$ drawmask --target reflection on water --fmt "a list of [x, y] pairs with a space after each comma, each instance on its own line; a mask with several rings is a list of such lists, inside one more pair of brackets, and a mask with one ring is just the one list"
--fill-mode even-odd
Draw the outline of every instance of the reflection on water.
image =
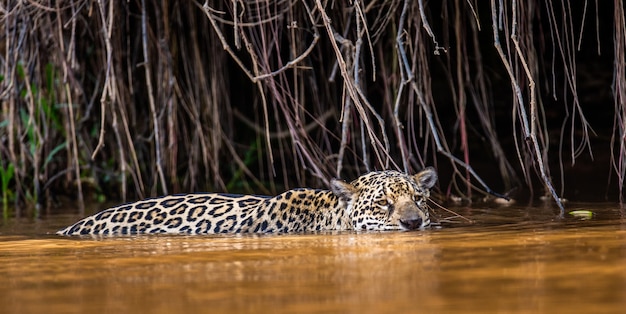
[[392, 312], [483, 312], [487, 311], [524, 312], [619, 312], [626, 308], [626, 226], [615, 209], [597, 209], [597, 217], [588, 221], [570, 219], [555, 222], [551, 213], [504, 209], [508, 216], [484, 210], [464, 213], [477, 224], [429, 231], [387, 233], [249, 236], [144, 236], [123, 238], [87, 239], [67, 238], [46, 235], [77, 217], [61, 217], [41, 222], [11, 222], [0, 229], [0, 300], [3, 313], [47, 312], [56, 313], [120, 312], [124, 313], [241, 312]]

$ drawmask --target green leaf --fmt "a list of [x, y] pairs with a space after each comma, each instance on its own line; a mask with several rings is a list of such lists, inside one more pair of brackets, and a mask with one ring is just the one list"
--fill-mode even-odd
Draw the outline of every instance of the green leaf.
[[45, 67], [45, 71], [47, 90], [52, 91], [54, 86], [56, 74], [55, 71], [53, 64], [49, 63], [47, 63]]
[[586, 220], [586, 219], [590, 219], [592, 218], [594, 213], [592, 211], [586, 210], [573, 210], [575, 211], [570, 211], [569, 214], [577, 218], [580, 218]]
[[17, 70], [18, 78], [23, 79], [24, 79], [25, 75], [24, 66], [23, 68], [23, 64], [20, 60], [20, 63], [19, 61], [16, 68]]
[[4, 196], [6, 197], [8, 192], [8, 186], [11, 179], [13, 178], [15, 169], [13, 164], [9, 163], [6, 169], [4, 167], [0, 167], [0, 177], [2, 185], [2, 191]]
[[66, 145], [67, 141], [65, 142], [64, 142], [55, 147], [48, 155], [48, 156], [44, 162], [43, 167], [45, 168], [48, 163], [51, 162], [54, 156], [55, 155], [60, 151], [66, 147]]

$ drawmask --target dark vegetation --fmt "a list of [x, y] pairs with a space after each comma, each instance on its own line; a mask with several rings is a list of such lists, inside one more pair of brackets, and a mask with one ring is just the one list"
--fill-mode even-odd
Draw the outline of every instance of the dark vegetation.
[[326, 1], [322, 0], [218, 1], [30, 1], [8, 0], [0, 3], [0, 185], [5, 212], [10, 203], [48, 205], [60, 196], [75, 198], [81, 206], [86, 199], [133, 199], [176, 192], [213, 191], [271, 194], [297, 186], [324, 187], [331, 177], [353, 178], [366, 171], [389, 168], [412, 172], [432, 164], [440, 173], [440, 197], [459, 196], [466, 200], [481, 198], [490, 191], [524, 198], [530, 193], [587, 200], [621, 200], [626, 169], [626, 56], [625, 12], [622, 1], [474, 1]]

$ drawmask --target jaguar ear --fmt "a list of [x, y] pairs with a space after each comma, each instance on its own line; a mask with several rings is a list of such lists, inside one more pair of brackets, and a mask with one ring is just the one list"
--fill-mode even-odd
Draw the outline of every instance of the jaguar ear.
[[330, 187], [332, 192], [341, 199], [347, 202], [351, 200], [354, 195], [358, 193], [357, 188], [350, 184], [342, 180], [336, 179], [332, 179], [330, 183]]
[[431, 189], [435, 184], [438, 178], [436, 171], [432, 167], [428, 167], [426, 168], [420, 172], [414, 175], [413, 178], [418, 184], [420, 186], [426, 189]]

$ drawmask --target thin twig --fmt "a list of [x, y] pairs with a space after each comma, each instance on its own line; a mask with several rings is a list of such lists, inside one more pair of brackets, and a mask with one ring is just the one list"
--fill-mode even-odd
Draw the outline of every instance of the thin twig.
[[[223, 48], [239, 66], [253, 83], [257, 82], [264, 79], [276, 76], [280, 74], [288, 69], [296, 67], [301, 62], [313, 51], [319, 40], [319, 35], [315, 27], [313, 27], [314, 32], [312, 41], [306, 49], [299, 55], [285, 64], [285, 65], [276, 70], [266, 73], [254, 73], [248, 69], [231, 48], [222, 32], [217, 24], [216, 18], [211, 13], [216, 11], [210, 7], [206, 1], [202, 8], [205, 13], [222, 44]], [[312, 23], [314, 21], [310, 12], [308, 12]], [[238, 35], [238, 40], [241, 40]], [[233, 17], [236, 19], [239, 17]]]
[[148, 47], [147, 20], [147, 16], [145, 0], [141, 0], [142, 19], [141, 17], [142, 25], [142, 42], [144, 58], [144, 66], [146, 78], [147, 95], [148, 95], [150, 109], [152, 117], [155, 147], [156, 159], [156, 166], [157, 172], [164, 194], [168, 194], [168, 190], [164, 172], [162, 166], [163, 161], [162, 158], [161, 146], [160, 125], [158, 119], [157, 120], [156, 106], [153, 93], [152, 80], [149, 58]]
[[[316, 128], [324, 124], [326, 120], [327, 120], [335, 114], [335, 110], [330, 110], [317, 117], [312, 117], [316, 120], [312, 122], [303, 126], [302, 130], [305, 134], [310, 132]], [[233, 115], [242, 121], [246, 125], [251, 128], [256, 132], [260, 134], [265, 134], [266, 130], [254, 122], [249, 120], [245, 115], [236, 109], [233, 110]], [[290, 137], [293, 133], [290, 131], [282, 131], [278, 132], [270, 132], [270, 138], [275, 139], [282, 139]]]
[[412, 72], [406, 59], [406, 53], [404, 49], [404, 43], [402, 39], [404, 33], [405, 23], [409, 6], [414, 1], [408, 0], [404, 0], [396, 35], [396, 42], [399, 65], [401, 77], [401, 81], [398, 89], [393, 111], [394, 121], [397, 136], [399, 140], [399, 145], [402, 158], [402, 164], [404, 172], [409, 173], [409, 159], [405, 143], [403, 126], [399, 116], [401, 101], [405, 85], [413, 79]]
[[465, 168], [480, 184], [486, 192], [497, 197], [500, 197], [509, 200], [509, 197], [495, 192], [481, 179], [471, 166], [456, 157], [446, 150], [445, 150], [439, 137], [433, 115], [431, 110], [425, 101], [421, 92], [414, 81], [410, 83], [414, 92], [417, 95], [419, 103], [424, 111], [427, 120], [434, 140], [437, 148], [437, 152], [442, 154], [455, 163]]
[[[398, 50], [400, 66], [403, 77], [396, 100], [396, 108], [398, 108], [401, 95], [404, 88], [403, 85], [410, 84], [426, 117], [432, 135], [436, 146], [437, 151], [455, 163], [465, 168], [481, 185], [486, 192], [495, 196], [508, 199], [508, 197], [495, 192], [486, 185], [486, 184], [476, 173], [470, 165], [462, 161], [450, 153], [444, 147], [440, 138], [434, 119], [433, 114], [419, 88], [413, 78], [412, 70], [405, 52], [402, 36], [404, 19], [402, 18], [405, 14], [411, 1], [405, 0], [396, 38], [396, 42]], [[399, 133], [400, 127], [399, 117], [397, 113], [397, 109], [394, 109], [394, 115]]]
[[419, 6], [419, 10], [422, 23], [423, 26], [427, 33], [432, 39], [432, 40], [435, 45], [435, 50], [432, 52], [436, 55], [439, 55], [439, 51], [441, 50], [445, 53], [447, 52], [445, 48], [446, 47], [440, 47], [437, 40], [427, 20], [424, 8], [423, 0], [419, 0], [418, 2]]
[[[560, 216], [564, 216], [564, 207], [559, 197], [553, 187], [544, 167], [544, 163], [538, 143], [535, 130], [536, 126], [536, 101], [535, 96], [534, 81], [526, 63], [519, 49], [519, 45], [516, 44], [516, 50], [523, 63], [529, 83], [531, 94], [531, 124], [529, 126], [521, 90], [513, 73], [510, 65], [503, 52], [500, 44], [497, 26], [497, 20], [495, 0], [491, 0], [492, 10], [492, 24], [494, 39], [494, 45], [509, 75], [517, 100], [518, 106], [520, 106], [520, 114], [525, 138], [528, 140], [535, 157], [535, 162], [540, 171], [541, 177], [544, 183], [560, 209]], [[515, 31], [511, 37], [515, 44]], [[515, 3], [512, 8], [515, 12]], [[517, 23], [514, 17], [514, 23]]]

